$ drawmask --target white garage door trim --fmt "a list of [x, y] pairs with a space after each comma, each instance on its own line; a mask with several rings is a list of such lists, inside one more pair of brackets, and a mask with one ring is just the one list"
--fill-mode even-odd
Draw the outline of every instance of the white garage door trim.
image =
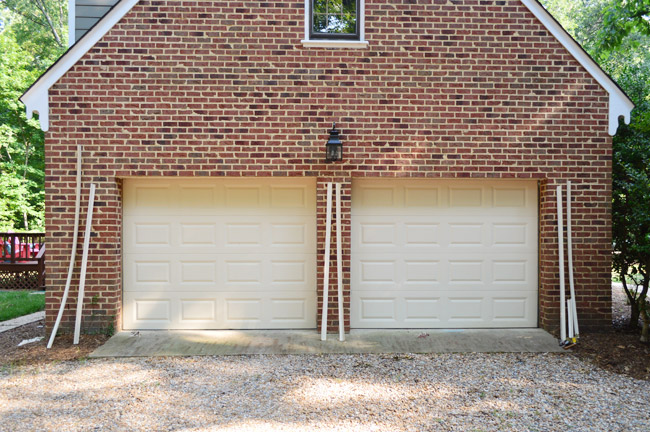
[[250, 178], [246, 179], [194, 179], [172, 180], [128, 179], [124, 180], [123, 243], [123, 328], [128, 329], [256, 329], [301, 328], [312, 329], [316, 327], [316, 181], [308, 178]]
[[538, 191], [536, 181], [441, 180], [359, 179], [352, 182], [351, 313], [351, 328], [509, 328], [537, 326], [538, 294]]

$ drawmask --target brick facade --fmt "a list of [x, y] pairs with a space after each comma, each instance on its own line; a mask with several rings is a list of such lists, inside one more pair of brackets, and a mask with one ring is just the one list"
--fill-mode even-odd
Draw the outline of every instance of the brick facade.
[[[94, 227], [89, 259], [84, 329], [121, 324], [121, 177], [313, 176], [318, 178], [318, 284], [321, 291], [324, 232], [325, 181], [343, 181], [344, 279], [349, 310], [350, 191], [353, 177], [475, 178], [536, 179], [540, 184], [539, 326], [551, 329], [557, 326], [559, 312], [555, 186], [570, 179], [578, 187], [574, 195], [575, 275], [579, 292], [578, 307], [582, 327], [602, 326], [611, 321], [610, 265], [611, 141], [608, 130], [608, 94], [518, 0], [472, 0], [458, 1], [366, 0], [366, 33], [369, 49], [303, 48], [303, 2], [187, 1], [142, 0], [50, 90], [50, 129], [46, 138], [46, 188], [48, 263], [47, 321], [53, 324], [65, 283], [72, 239], [76, 145], [83, 145], [84, 197], [91, 181], [98, 185]], [[333, 120], [343, 130], [344, 162], [329, 164], [324, 162], [324, 144]], [[330, 289], [330, 323], [337, 325], [336, 289]], [[73, 324], [74, 305], [69, 305], [62, 325]]]

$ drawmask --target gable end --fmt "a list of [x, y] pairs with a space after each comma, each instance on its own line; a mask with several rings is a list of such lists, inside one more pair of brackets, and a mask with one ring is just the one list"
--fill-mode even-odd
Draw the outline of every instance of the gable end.
[[[38, 113], [41, 129], [45, 131], [49, 130], [49, 89], [66, 73], [115, 25], [137, 4], [140, 0], [120, 0], [101, 19], [28, 89], [19, 99], [26, 105], [27, 118], [31, 119], [34, 112]], [[520, 0], [524, 5], [585, 69], [609, 94], [609, 126], [608, 131], [610, 135], [615, 135], [622, 116], [626, 124], [630, 124], [631, 112], [635, 105], [624, 92], [598, 65], [537, 0]]]

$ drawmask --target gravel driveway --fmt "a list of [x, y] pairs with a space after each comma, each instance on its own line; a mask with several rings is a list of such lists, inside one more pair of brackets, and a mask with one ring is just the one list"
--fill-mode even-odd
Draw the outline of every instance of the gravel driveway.
[[0, 374], [0, 431], [253, 431], [262, 430], [285, 431], [511, 431], [649, 431], [650, 427], [650, 384], [600, 370], [569, 355], [537, 354], [438, 354], [434, 355], [399, 355], [254, 356], [92, 360], [3, 370]]

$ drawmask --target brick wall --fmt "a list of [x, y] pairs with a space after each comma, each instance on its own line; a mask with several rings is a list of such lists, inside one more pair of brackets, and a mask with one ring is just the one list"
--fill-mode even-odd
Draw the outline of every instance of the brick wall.
[[[47, 298], [48, 324], [52, 325], [64, 286], [72, 238], [74, 207], [74, 148], [83, 144], [85, 197], [91, 181], [98, 185], [95, 220], [86, 290], [85, 328], [119, 324], [121, 303], [121, 178], [136, 176], [311, 176], [318, 177], [319, 287], [321, 291], [325, 181], [343, 181], [346, 299], [349, 292], [350, 179], [358, 177], [390, 177], [538, 179], [540, 186], [540, 325], [549, 329], [557, 325], [558, 281], [555, 186], [571, 179], [578, 187], [574, 194], [575, 274], [579, 289], [578, 306], [582, 327], [602, 326], [610, 320], [610, 252], [611, 138], [607, 135], [608, 95], [518, 0], [480, 0], [415, 2], [411, 0], [366, 0], [366, 35], [368, 50], [303, 48], [303, 2], [191, 1], [142, 1], [50, 90], [50, 130], [46, 138], [46, 189], [49, 292]], [[324, 160], [324, 145], [332, 120], [343, 130], [344, 162], [327, 165]], [[330, 292], [330, 320], [334, 327], [337, 315], [335, 290]], [[74, 308], [69, 306], [63, 325], [72, 323]]]

